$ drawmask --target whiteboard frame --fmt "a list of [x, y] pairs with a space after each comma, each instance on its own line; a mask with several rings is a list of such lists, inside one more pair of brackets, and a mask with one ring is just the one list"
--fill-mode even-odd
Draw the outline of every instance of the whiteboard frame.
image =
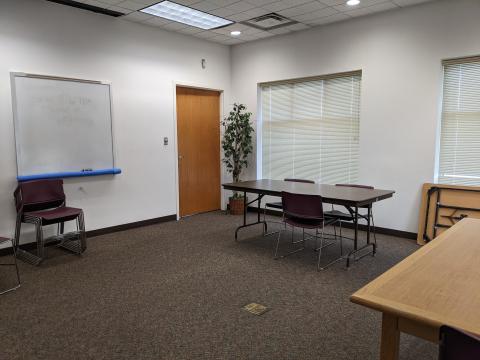
[[112, 141], [112, 157], [113, 163], [111, 168], [116, 169], [116, 144], [114, 130], [113, 98], [111, 82], [76, 78], [41, 74], [28, 73], [15, 71], [11, 71], [10, 74], [11, 86], [12, 102], [13, 124], [15, 143], [15, 155], [17, 174], [19, 177], [18, 168], [19, 168], [18, 159], [19, 144], [17, 140], [16, 131], [16, 126], [18, 118], [15, 79], [17, 77], [23, 77], [71, 82], [77, 82], [93, 84], [107, 85], [108, 87], [110, 103], [110, 126]]

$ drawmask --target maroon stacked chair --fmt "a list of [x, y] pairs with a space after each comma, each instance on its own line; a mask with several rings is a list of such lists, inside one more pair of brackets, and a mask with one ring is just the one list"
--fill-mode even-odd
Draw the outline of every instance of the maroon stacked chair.
[[[342, 239], [340, 236], [340, 257], [332, 261], [325, 266], [321, 266], [321, 257], [323, 248], [333, 243], [324, 244], [324, 227], [337, 220], [332, 220], [326, 221], [324, 215], [322, 197], [318, 195], [297, 194], [286, 192], [282, 192], [283, 223], [292, 227], [292, 243], [303, 243], [302, 247], [280, 257], [284, 257], [305, 249], [305, 230], [315, 230], [315, 234], [308, 235], [310, 239], [314, 239], [317, 245], [320, 237], [320, 246], [315, 249], [318, 253], [317, 270], [322, 270], [343, 258], [343, 252]], [[299, 241], [295, 242], [293, 237], [295, 228], [301, 228], [303, 231], [303, 238]], [[278, 260], [278, 251], [282, 230], [278, 234], [274, 257]]]
[[[281, 201], [279, 202], [269, 202], [265, 204], [264, 209], [263, 220], [265, 223], [266, 219], [266, 216], [267, 208], [270, 208], [281, 211], [282, 209], [282, 203]], [[311, 184], [315, 184], [315, 182], [311, 180], [304, 179], [286, 178], [285, 177], [284, 181], [289, 182], [306, 183]], [[269, 233], [264, 233], [264, 236], [273, 234], [278, 233], [278, 231], [274, 231]], [[274, 222], [277, 223], [279, 222]]]
[[[340, 226], [340, 236], [342, 236], [341, 231], [341, 221], [348, 222], [354, 222], [355, 218], [355, 211], [350, 207], [346, 207], [348, 213], [338, 210], [334, 209], [334, 207], [332, 204], [332, 211], [325, 211], [325, 217], [329, 219], [336, 219]], [[370, 190], [374, 190], [373, 186], [366, 185], [352, 184], [337, 184], [334, 186], [345, 187], [350, 187], [366, 189]], [[377, 244], [375, 227], [373, 215], [373, 211], [372, 209], [370, 217], [372, 223], [372, 227], [375, 245]], [[368, 214], [358, 213], [358, 218], [363, 220], [368, 221]], [[368, 206], [359, 207], [362, 209], [368, 208]]]
[[445, 325], [440, 328], [439, 360], [469, 360], [480, 359], [480, 337]]
[[[18, 258], [38, 266], [45, 258], [45, 242], [42, 227], [48, 225], [57, 224], [57, 235], [56, 239], [60, 241], [60, 246], [81, 255], [86, 249], [86, 239], [84, 219], [84, 215], [82, 209], [70, 207], [66, 206], [66, 199], [63, 187], [63, 180], [59, 179], [48, 179], [23, 182], [19, 183], [14, 193], [17, 214], [15, 236], [15, 246]], [[20, 232], [22, 223], [27, 223], [34, 224], [36, 229], [36, 237], [37, 247], [36, 254], [32, 253], [20, 248]], [[64, 234], [64, 223], [68, 221], [76, 221], [77, 231], [73, 233]]]

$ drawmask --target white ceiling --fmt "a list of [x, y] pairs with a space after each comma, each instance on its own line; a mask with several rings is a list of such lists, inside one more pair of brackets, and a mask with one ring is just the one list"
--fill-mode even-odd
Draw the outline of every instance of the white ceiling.
[[[170, 0], [175, 2], [237, 22], [224, 28], [207, 31], [136, 11], [158, 2], [161, 0], [74, 0], [79, 2], [124, 13], [125, 15], [119, 18], [159, 27], [165, 30], [187, 34], [215, 42], [231, 45], [306, 29], [356, 17], [437, 0], [362, 0], [359, 6], [346, 6], [346, 0], [198, 0]], [[274, 12], [299, 22], [295, 24], [269, 31], [264, 31], [238, 23], [270, 12]], [[233, 30], [239, 30], [243, 33], [237, 37], [232, 37], [229, 33]]]

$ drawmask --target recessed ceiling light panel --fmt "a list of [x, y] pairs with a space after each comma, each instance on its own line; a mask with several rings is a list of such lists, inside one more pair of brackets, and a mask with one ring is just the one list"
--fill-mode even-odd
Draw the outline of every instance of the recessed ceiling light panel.
[[233, 32], [232, 30], [230, 34], [233, 36], [237, 36], [241, 35], [241, 31], [235, 30]]
[[182, 5], [169, 1], [163, 1], [140, 10], [142, 12], [155, 16], [160, 17], [174, 21], [206, 30], [214, 29], [226, 26], [233, 23], [233, 21], [216, 16]]

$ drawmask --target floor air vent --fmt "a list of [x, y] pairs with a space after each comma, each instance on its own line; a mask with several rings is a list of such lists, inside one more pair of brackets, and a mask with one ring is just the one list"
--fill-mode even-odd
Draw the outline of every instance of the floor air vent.
[[281, 15], [274, 13], [270, 13], [248, 20], [244, 21], [243, 24], [254, 27], [258, 29], [265, 30], [270, 30], [279, 28], [285, 26], [291, 25], [297, 23], [296, 21], [287, 18]]

